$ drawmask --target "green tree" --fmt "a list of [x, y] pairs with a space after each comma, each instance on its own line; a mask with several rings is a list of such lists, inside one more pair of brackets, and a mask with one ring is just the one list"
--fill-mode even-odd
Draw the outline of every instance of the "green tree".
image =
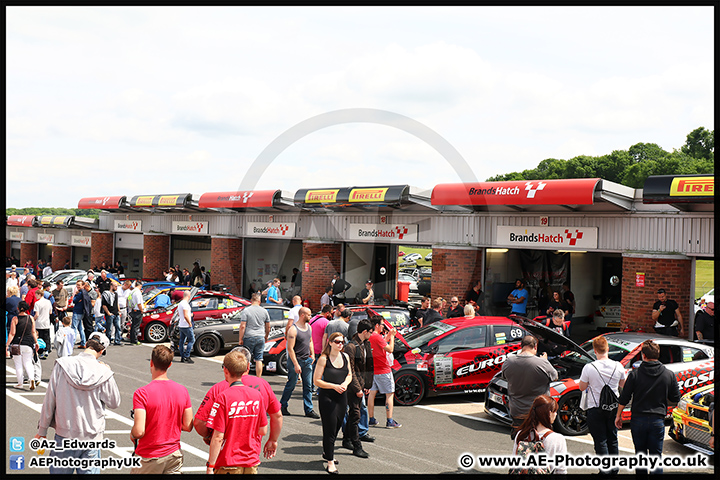
[[658, 160], [668, 155], [668, 153], [656, 144], [652, 143], [637, 143], [629, 148], [628, 152], [634, 162], [642, 162], [650, 160]]
[[687, 135], [686, 142], [681, 148], [681, 152], [693, 158], [700, 159], [714, 159], [714, 131], [709, 131], [703, 127], [699, 127]]

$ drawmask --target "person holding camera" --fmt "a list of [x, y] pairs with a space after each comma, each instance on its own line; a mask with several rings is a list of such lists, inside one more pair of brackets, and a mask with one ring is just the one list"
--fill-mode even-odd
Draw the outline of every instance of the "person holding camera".
[[547, 358], [547, 352], [537, 356], [538, 342], [537, 338], [531, 335], [527, 335], [522, 338], [520, 352], [507, 355], [507, 359], [502, 365], [502, 373], [508, 382], [509, 410], [512, 420], [511, 436], [513, 440], [519, 428], [527, 416], [535, 398], [541, 395], [549, 395], [549, 386], [551, 382], [557, 380], [558, 374]]

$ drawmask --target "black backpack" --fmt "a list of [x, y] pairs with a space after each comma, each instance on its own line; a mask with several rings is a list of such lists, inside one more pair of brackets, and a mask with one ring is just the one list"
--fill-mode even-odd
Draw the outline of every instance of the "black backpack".
[[[596, 399], [598, 406], [606, 417], [613, 417], [616, 415], [616, 411], [618, 407], [618, 397], [609, 385], [609, 384], [605, 382], [596, 366], [593, 363], [593, 367], [595, 368], [604, 384], [603, 388], [601, 390], [599, 400]], [[612, 379], [617, 368], [617, 362], [610, 378]]]

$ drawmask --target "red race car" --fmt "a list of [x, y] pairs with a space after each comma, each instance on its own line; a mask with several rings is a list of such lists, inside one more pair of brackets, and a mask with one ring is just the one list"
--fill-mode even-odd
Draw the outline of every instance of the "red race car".
[[[231, 294], [213, 291], [199, 290], [193, 286], [193, 295], [190, 304], [194, 321], [226, 317], [250, 304], [248, 300]], [[167, 342], [170, 323], [178, 304], [176, 303], [167, 308], [150, 311], [144, 314], [140, 326], [139, 340], [154, 343]]]
[[[660, 347], [660, 361], [675, 374], [682, 394], [714, 381], [714, 347], [673, 337], [639, 332], [614, 332], [604, 334], [609, 344], [609, 357], [623, 364], [627, 372], [638, 367], [641, 361], [641, 345], [644, 340], [653, 339]], [[592, 339], [579, 346], [567, 338], [531, 320], [520, 317], [511, 317], [518, 326], [525, 328], [541, 340], [541, 344], [548, 342], [554, 345], [564, 345], [565, 352], [550, 361], [558, 372], [558, 381], [550, 383], [550, 395], [558, 401], [559, 409], [555, 425], [555, 430], [565, 435], [582, 435], [588, 433], [588, 429], [585, 412], [580, 407], [581, 392], [577, 383], [583, 368], [586, 364], [595, 360], [592, 344]], [[507, 382], [500, 372], [490, 382], [485, 403], [485, 411], [505, 423], [510, 424], [512, 420], [507, 409]], [[631, 405], [627, 405], [622, 414], [623, 421], [629, 421]], [[672, 411], [673, 407], [669, 407], [668, 416]]]

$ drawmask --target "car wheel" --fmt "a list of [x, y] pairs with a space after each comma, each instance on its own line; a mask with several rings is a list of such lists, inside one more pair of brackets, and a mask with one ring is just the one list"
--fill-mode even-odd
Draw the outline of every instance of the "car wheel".
[[418, 373], [411, 371], [405, 371], [396, 375], [395, 382], [395, 399], [398, 404], [404, 406], [410, 406], [418, 404], [421, 401], [425, 394], [425, 383]]
[[195, 344], [195, 350], [198, 355], [204, 357], [211, 357], [217, 355], [219, 352], [221, 347], [221, 343], [219, 338], [213, 334], [209, 333], [201, 335], [196, 341]]
[[560, 433], [564, 435], [574, 436], [587, 434], [589, 430], [587, 423], [586, 412], [580, 408], [581, 393], [578, 391], [566, 395], [561, 398], [558, 403], [558, 408], [557, 417], [555, 423], [556, 430]]
[[148, 324], [145, 329], [144, 335], [144, 339], [152, 343], [158, 343], [165, 342], [168, 337], [168, 329], [166, 325], [161, 322], [155, 321]]
[[287, 351], [285, 350], [278, 356], [277, 365], [277, 373], [283, 375], [287, 375], [288, 371], [288, 364]]

